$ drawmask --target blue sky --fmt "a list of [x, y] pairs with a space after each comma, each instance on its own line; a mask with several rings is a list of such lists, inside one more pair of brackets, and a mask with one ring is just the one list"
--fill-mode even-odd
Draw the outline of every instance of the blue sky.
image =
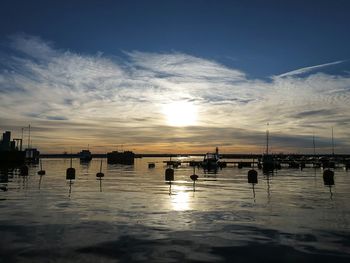
[[3, 40], [9, 35], [20, 32], [40, 37], [53, 42], [60, 48], [71, 50], [75, 52], [91, 54], [100, 51], [111, 55], [122, 56], [122, 51], [138, 50], [148, 52], [164, 52], [175, 51], [215, 60], [227, 65], [243, 70], [253, 77], [264, 77], [289, 71], [299, 68], [350, 58], [350, 35], [348, 31], [350, 5], [349, 1], [181, 1], [37, 1], [3, 1], [0, 13], [0, 32]]
[[[320, 151], [329, 151], [330, 131], [334, 126], [338, 151], [350, 151], [349, 133], [350, 121], [349, 105], [350, 101], [350, 66], [349, 1], [3, 1], [0, 13], [0, 110], [1, 130], [12, 129], [16, 131], [29, 122], [36, 128], [36, 145], [45, 152], [55, 150], [64, 151], [71, 144], [78, 150], [90, 143], [94, 151], [102, 152], [123, 143], [137, 151], [148, 151], [152, 145], [156, 151], [206, 151], [218, 144], [226, 151], [262, 152], [265, 124], [270, 123], [273, 151], [311, 151], [310, 137], [315, 133]], [[188, 117], [181, 122], [173, 111], [177, 108], [187, 109], [177, 114]]]

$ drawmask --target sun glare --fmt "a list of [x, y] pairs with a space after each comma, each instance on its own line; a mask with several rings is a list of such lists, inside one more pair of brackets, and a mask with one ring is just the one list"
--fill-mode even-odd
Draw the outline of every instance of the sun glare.
[[173, 188], [173, 193], [171, 196], [171, 200], [170, 198], [172, 208], [176, 211], [183, 211], [188, 210], [190, 209], [189, 198], [189, 194], [184, 186], [180, 186], [174, 185]]
[[197, 109], [195, 105], [193, 103], [185, 101], [179, 101], [177, 102], [173, 102], [164, 106], [163, 110], [163, 114], [165, 115], [167, 122], [168, 125], [173, 126], [187, 126], [194, 125], [196, 124], [197, 116]]

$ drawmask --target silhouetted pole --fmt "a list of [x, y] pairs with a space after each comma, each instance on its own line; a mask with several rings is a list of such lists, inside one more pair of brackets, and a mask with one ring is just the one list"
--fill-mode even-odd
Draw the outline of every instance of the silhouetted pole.
[[41, 176], [40, 174], [39, 183], [39, 191], [41, 188], [42, 174]]
[[71, 195], [71, 191], [72, 187], [71, 187], [73, 183], [72, 184], [72, 180], [69, 180], [69, 198]]
[[253, 193], [254, 203], [255, 201], [255, 196], [256, 198], [255, 191], [255, 184], [252, 184]]

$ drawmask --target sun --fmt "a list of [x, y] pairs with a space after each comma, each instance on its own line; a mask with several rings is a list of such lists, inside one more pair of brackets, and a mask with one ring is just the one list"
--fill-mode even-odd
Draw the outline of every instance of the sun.
[[166, 119], [168, 125], [173, 126], [191, 126], [196, 124], [197, 118], [197, 108], [193, 103], [186, 101], [177, 101], [164, 105], [163, 108], [163, 114], [165, 115]]

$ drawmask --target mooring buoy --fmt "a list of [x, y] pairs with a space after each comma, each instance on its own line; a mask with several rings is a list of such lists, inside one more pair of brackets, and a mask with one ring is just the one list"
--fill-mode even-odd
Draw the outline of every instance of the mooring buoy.
[[174, 181], [174, 169], [170, 168], [167, 168], [165, 171], [165, 182], [166, 180], [169, 184], [169, 195], [171, 195], [171, 191], [172, 181]]
[[[248, 183], [252, 184], [252, 187], [254, 200], [255, 203], [255, 184], [259, 183], [258, 182], [258, 172], [256, 170], [252, 169], [250, 170], [249, 170], [247, 175], [248, 179]], [[254, 160], [253, 162], [253, 168], [254, 166]]]
[[46, 174], [45, 170], [42, 169], [42, 161], [40, 158], [40, 170], [36, 173], [41, 176], [42, 176]]
[[166, 181], [170, 182], [174, 180], [174, 169], [170, 168], [167, 168], [165, 171], [165, 181]]
[[335, 184], [334, 181], [334, 171], [333, 171], [329, 169], [325, 169], [323, 173], [323, 177], [324, 185], [329, 187], [330, 197], [331, 201], [332, 199], [333, 194], [331, 189], [334, 184]]
[[248, 176], [247, 174], [248, 179], [248, 183], [255, 184], [259, 183], [258, 182], [258, 172], [256, 170], [252, 169], [248, 171]]
[[67, 168], [66, 173], [66, 180], [75, 180], [75, 168], [72, 167], [72, 157], [71, 155], [70, 166], [71, 167]]
[[198, 178], [198, 175], [194, 174], [193, 174], [190, 176], [191, 180], [195, 182]]
[[101, 161], [100, 166], [100, 170], [96, 175], [96, 177], [102, 179], [100, 178], [104, 177], [104, 173], [102, 173], [102, 158]]
[[327, 169], [323, 171], [323, 177], [324, 185], [329, 186], [335, 185], [334, 184], [334, 171]]
[[66, 179], [69, 180], [75, 180], [75, 168], [69, 167], [71, 168], [67, 168], [66, 175]]
[[198, 179], [199, 176], [195, 174], [195, 165], [193, 168], [193, 173], [194, 174], [190, 175], [190, 178], [193, 182], [193, 191], [195, 191], [195, 183]]

